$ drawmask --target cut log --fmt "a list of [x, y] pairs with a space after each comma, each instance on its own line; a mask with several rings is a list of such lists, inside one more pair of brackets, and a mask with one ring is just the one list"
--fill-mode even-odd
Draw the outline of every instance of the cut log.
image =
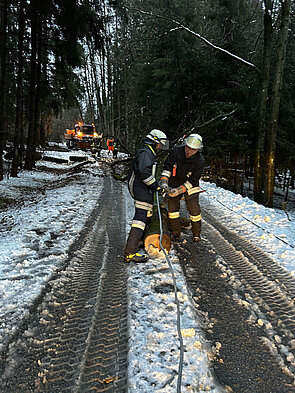
[[68, 163], [68, 159], [61, 158], [52, 156], [43, 156], [42, 160], [44, 161], [51, 162], [60, 163], [60, 164], [64, 163]]
[[73, 155], [69, 156], [69, 161], [76, 162], [83, 162], [88, 160], [88, 157], [84, 155], [79, 156], [77, 155]]
[[[149, 256], [154, 256], [156, 257], [161, 256], [165, 256], [160, 246], [160, 222], [158, 214], [158, 210], [156, 205], [153, 210], [153, 215], [151, 219], [146, 228], [144, 238], [144, 245], [145, 249]], [[161, 242], [163, 247], [168, 254], [171, 247], [171, 240], [169, 232], [169, 223], [168, 214], [167, 210], [162, 206], [160, 210], [161, 211], [162, 229], [163, 233]]]

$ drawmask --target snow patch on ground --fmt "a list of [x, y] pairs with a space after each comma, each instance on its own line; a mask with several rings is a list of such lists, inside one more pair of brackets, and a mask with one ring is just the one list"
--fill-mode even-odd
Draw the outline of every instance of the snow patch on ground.
[[226, 227], [240, 236], [252, 242], [269, 254], [275, 260], [289, 271], [294, 277], [295, 273], [295, 212], [288, 212], [288, 216], [284, 210], [268, 208], [258, 204], [250, 199], [218, 187], [214, 183], [210, 183], [201, 181], [201, 188], [207, 191], [200, 194], [200, 198], [201, 208], [212, 214]]
[[[130, 342], [129, 361], [129, 393], [148, 393], [152, 392], [167, 393], [175, 393], [177, 389], [180, 354], [180, 348], [177, 325], [177, 310], [172, 275], [166, 259], [150, 259], [145, 263], [128, 265], [129, 274], [128, 283], [130, 322], [129, 338]], [[224, 392], [225, 390], [216, 383], [209, 368], [208, 351], [208, 345], [201, 330], [199, 321], [189, 297], [184, 277], [175, 252], [172, 248], [169, 254], [177, 285], [177, 295], [180, 305], [180, 325], [184, 346], [184, 358], [182, 366], [181, 392]], [[129, 231], [134, 211], [133, 201], [126, 191], [127, 235]]]

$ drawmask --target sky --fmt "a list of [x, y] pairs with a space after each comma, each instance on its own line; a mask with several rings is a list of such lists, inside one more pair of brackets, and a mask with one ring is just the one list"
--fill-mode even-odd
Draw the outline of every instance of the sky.
[[[61, 182], [69, 175], [65, 173], [55, 174], [54, 169], [62, 170], [76, 163], [58, 164], [42, 160], [37, 162], [37, 170], [21, 172], [18, 178], [6, 178], [0, 182], [0, 192], [3, 197], [15, 199], [19, 202], [0, 212], [0, 351], [8, 339], [9, 335], [15, 331], [20, 320], [28, 314], [29, 307], [59, 266], [67, 257], [69, 248], [87, 219], [87, 215], [95, 205], [102, 187], [101, 177], [104, 173], [99, 163], [90, 161], [84, 168], [87, 172], [81, 173], [74, 182], [69, 184]], [[129, 367], [129, 392], [154, 393], [175, 393], [178, 381], [177, 374], [179, 362], [179, 345], [176, 306], [173, 292], [159, 294], [156, 299], [151, 288], [157, 285], [173, 284], [172, 276], [167, 273], [169, 267], [164, 256], [148, 259], [146, 264], [130, 264], [128, 268], [129, 308], [130, 318]], [[282, 210], [266, 208], [249, 199], [218, 187], [212, 183], [201, 181], [201, 188], [206, 191], [200, 194], [201, 207], [206, 210], [235, 233], [261, 248], [294, 276], [295, 272], [295, 206], [289, 208], [288, 214]], [[190, 299], [176, 253], [173, 247], [169, 254], [177, 284], [179, 302], [182, 314], [180, 323], [185, 350], [182, 377], [182, 392], [225, 392], [212, 375], [209, 366], [210, 347], [204, 336], [194, 308]], [[129, 232], [134, 210], [133, 203], [126, 186], [124, 194], [126, 205], [126, 217], [122, 217], [122, 223]], [[76, 153], [48, 151], [45, 155], [69, 159], [69, 155], [78, 154], [87, 154], [80, 151]], [[103, 150], [102, 158], [109, 161], [107, 153]], [[119, 153], [118, 159], [124, 157], [124, 153]]]

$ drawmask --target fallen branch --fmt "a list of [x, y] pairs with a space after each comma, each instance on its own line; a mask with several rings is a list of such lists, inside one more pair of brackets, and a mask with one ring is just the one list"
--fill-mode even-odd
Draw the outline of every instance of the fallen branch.
[[[202, 124], [197, 126], [195, 125], [198, 120], [194, 122], [188, 133], [184, 132], [184, 133], [186, 136], [186, 137], [193, 133], [193, 132], [198, 131], [211, 125], [221, 120], [224, 120], [235, 113], [237, 111], [235, 110], [231, 110], [233, 111], [223, 114], [221, 114], [209, 120]], [[180, 136], [172, 141], [171, 140], [171, 144], [173, 144], [177, 142], [183, 135]], [[179, 141], [182, 142], [182, 140]]]
[[114, 162], [110, 164], [112, 171], [113, 177], [117, 180], [123, 181], [127, 180], [129, 169], [131, 161], [131, 157], [127, 159], [119, 160]]
[[[222, 48], [215, 45], [207, 39], [184, 25], [176, 20], [171, 18], [164, 15], [156, 14], [145, 11], [138, 9], [131, 9], [137, 12], [157, 18], [159, 18], [167, 20], [177, 25], [179, 28], [184, 30], [188, 32], [198, 38], [206, 44], [214, 49], [232, 57], [245, 65], [249, 66], [253, 69], [260, 75], [260, 71], [255, 65], [240, 57]], [[175, 31], [177, 29], [171, 29], [171, 31]]]
[[220, 120], [220, 119], [223, 120], [228, 119], [226, 118], [232, 115], [237, 111], [235, 109], [228, 113], [222, 114], [221, 114], [213, 118], [202, 124], [197, 126], [193, 125], [193, 126], [190, 131], [190, 133], [191, 133], [196, 130], [201, 130], [199, 129], [205, 128], [214, 123]]

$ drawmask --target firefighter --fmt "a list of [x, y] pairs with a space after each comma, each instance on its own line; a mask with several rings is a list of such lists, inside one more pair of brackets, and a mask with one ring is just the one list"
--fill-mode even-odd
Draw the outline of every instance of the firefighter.
[[108, 153], [109, 156], [112, 151], [112, 156], [113, 154], [114, 148], [113, 143], [114, 145], [114, 140], [113, 138], [109, 138], [107, 141]]
[[117, 158], [118, 153], [119, 149], [119, 147], [120, 143], [118, 138], [114, 138], [113, 147], [113, 158]]
[[93, 157], [95, 157], [100, 156], [101, 150], [102, 134], [96, 138], [94, 138], [91, 144], [91, 153]]
[[91, 153], [93, 157], [96, 157], [97, 153], [97, 144], [96, 139], [93, 139], [92, 143], [91, 144]]
[[201, 240], [201, 212], [199, 202], [199, 182], [204, 166], [204, 158], [201, 152], [203, 146], [202, 137], [197, 134], [192, 134], [185, 139], [185, 144], [174, 147], [164, 163], [159, 185], [168, 191], [168, 215], [172, 230], [172, 239], [176, 241], [180, 239], [181, 226], [180, 219], [180, 201], [183, 195], [189, 212], [193, 235], [193, 241], [197, 242]]
[[97, 147], [101, 149], [102, 147], [102, 143], [103, 133], [102, 133], [98, 135], [97, 140]]
[[124, 252], [124, 262], [145, 262], [148, 257], [137, 252], [140, 240], [142, 239], [145, 228], [148, 218], [152, 216], [153, 202], [153, 193], [156, 189], [162, 196], [165, 192], [164, 188], [159, 187], [155, 177], [157, 165], [156, 154], [163, 148], [167, 148], [168, 142], [167, 138], [164, 132], [154, 129], [143, 139], [143, 145], [136, 153], [129, 172], [128, 179], [128, 185], [129, 191], [134, 200], [135, 208], [135, 212]]
[[96, 142], [94, 138], [91, 144], [91, 155], [94, 157], [96, 157], [96, 152], [97, 154], [96, 147]]

